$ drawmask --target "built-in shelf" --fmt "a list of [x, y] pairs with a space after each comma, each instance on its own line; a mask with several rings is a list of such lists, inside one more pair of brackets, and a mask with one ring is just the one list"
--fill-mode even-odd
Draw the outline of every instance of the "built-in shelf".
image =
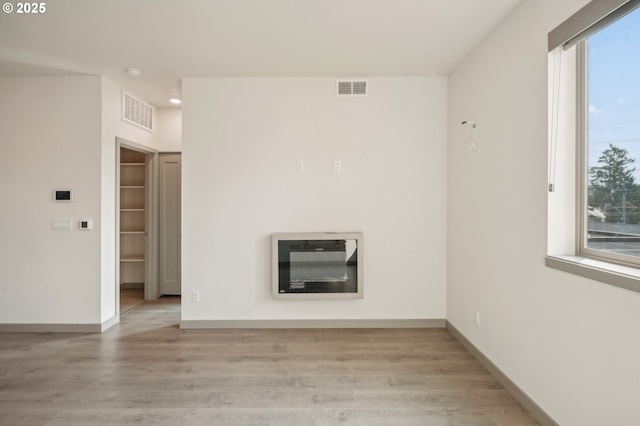
[[133, 285], [139, 285], [145, 281], [145, 248], [144, 244], [146, 233], [145, 213], [146, 203], [146, 156], [139, 152], [122, 148], [120, 158], [120, 236], [120, 283], [123, 288]]
[[131, 255], [127, 256], [121, 256], [120, 261], [123, 262], [144, 262], [145, 260], [144, 256], [134, 255]]

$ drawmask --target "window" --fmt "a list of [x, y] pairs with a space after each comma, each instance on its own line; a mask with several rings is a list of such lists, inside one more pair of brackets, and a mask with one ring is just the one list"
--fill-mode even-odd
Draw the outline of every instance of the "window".
[[640, 293], [640, 0], [593, 0], [548, 34], [549, 50], [549, 181], [546, 266]]
[[640, 9], [636, 8], [583, 39], [578, 46], [577, 65], [580, 83], [577, 90], [578, 100], [578, 143], [581, 161], [579, 169], [580, 195], [579, 209], [578, 248], [580, 254], [640, 266]]

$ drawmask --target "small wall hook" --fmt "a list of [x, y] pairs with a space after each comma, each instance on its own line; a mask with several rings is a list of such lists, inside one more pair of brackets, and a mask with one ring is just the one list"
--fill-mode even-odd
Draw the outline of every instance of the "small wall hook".
[[462, 121], [461, 124], [463, 125], [467, 125], [467, 124], [471, 125], [471, 141], [468, 145], [468, 148], [473, 151], [475, 151], [478, 149], [477, 140], [477, 123], [474, 121]]

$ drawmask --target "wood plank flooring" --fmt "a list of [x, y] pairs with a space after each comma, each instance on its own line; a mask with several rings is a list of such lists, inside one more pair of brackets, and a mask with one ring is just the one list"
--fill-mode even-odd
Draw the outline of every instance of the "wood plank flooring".
[[120, 310], [121, 316], [144, 302], [144, 289], [140, 288], [134, 288], [132, 289], [122, 289], [120, 292]]
[[1, 425], [237, 425], [446, 425], [513, 426], [538, 424], [476, 360], [445, 329], [317, 329], [255, 330], [180, 330], [177, 325], [179, 321], [179, 298], [163, 298], [154, 302], [145, 302], [122, 316], [121, 323], [102, 334], [0, 333], [0, 421]]

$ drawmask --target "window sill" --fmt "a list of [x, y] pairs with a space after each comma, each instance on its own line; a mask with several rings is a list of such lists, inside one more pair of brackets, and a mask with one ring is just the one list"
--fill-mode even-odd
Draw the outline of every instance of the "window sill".
[[637, 292], [640, 292], [640, 270], [634, 268], [578, 256], [572, 255], [570, 256], [546, 256], [545, 261], [546, 266], [552, 268], [622, 288]]

